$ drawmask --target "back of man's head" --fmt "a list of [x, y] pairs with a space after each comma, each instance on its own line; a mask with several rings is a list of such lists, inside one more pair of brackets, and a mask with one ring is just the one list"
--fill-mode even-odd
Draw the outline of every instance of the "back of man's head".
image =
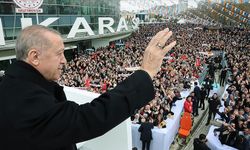
[[202, 134], [199, 135], [199, 140], [204, 141], [206, 141], [206, 135]]

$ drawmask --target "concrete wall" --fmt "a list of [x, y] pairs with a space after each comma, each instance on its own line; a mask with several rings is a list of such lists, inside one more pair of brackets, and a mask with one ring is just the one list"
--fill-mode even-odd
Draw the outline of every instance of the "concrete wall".
[[92, 42], [92, 46], [96, 48], [108, 46], [109, 44], [109, 39], [105, 39], [107, 38], [103, 39], [93, 39]]
[[96, 48], [108, 46], [109, 44], [109, 42], [125, 38], [129, 37], [131, 34], [132, 33], [126, 33], [128, 34], [119, 35], [107, 38], [93, 39], [92, 42], [92, 46]]

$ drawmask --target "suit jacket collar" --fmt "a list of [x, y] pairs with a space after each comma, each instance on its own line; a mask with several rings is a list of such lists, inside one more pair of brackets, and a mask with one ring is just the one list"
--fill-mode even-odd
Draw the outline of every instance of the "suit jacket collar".
[[58, 101], [67, 100], [63, 91], [63, 87], [59, 86], [56, 82], [46, 80], [41, 73], [32, 66], [29, 64], [23, 61], [17, 61], [10, 65], [10, 66], [6, 72], [6, 76], [9, 76], [13, 78], [17, 78], [25, 81], [34, 83], [34, 84], [38, 85], [52, 94], [56, 97]]

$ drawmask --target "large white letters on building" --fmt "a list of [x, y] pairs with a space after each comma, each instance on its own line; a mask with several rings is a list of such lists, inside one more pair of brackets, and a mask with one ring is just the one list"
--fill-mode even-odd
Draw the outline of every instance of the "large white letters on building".
[[[99, 30], [99, 34], [104, 34], [104, 29], [106, 28], [109, 32], [113, 33], [115, 32], [119, 32], [123, 30], [128, 30], [128, 28], [127, 23], [125, 19], [121, 17], [118, 24], [116, 31], [113, 29], [114, 19], [110, 17], [99, 17], [98, 20]], [[77, 17], [67, 37], [68, 38], [73, 38], [75, 37], [77, 33], [82, 33], [86, 32], [89, 35], [95, 35], [95, 34], [84, 17]], [[48, 18], [39, 24], [41, 25], [48, 26], [59, 19], [59, 17], [51, 17], [53, 18]], [[21, 18], [21, 23], [22, 29], [28, 26], [32, 25], [32, 18]], [[5, 45], [5, 42], [3, 28], [2, 22], [0, 17], [0, 45]], [[138, 18], [134, 18], [132, 21], [132, 28], [134, 29], [138, 28], [139, 23], [139, 19]], [[85, 28], [81, 29], [78, 28], [82, 25]]]

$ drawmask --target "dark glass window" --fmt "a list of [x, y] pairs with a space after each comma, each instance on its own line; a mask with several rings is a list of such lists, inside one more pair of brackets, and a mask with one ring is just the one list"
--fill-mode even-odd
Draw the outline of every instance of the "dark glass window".
[[88, 7], [84, 7], [86, 6], [82, 7], [81, 8], [81, 14], [84, 15], [88, 15]]
[[90, 16], [84, 16], [85, 20], [89, 23], [92, 22], [90, 20]]
[[14, 17], [12, 16], [4, 16], [3, 15], [2, 20], [3, 27], [13, 27]]
[[42, 5], [43, 11], [42, 15], [43, 14], [57, 14], [57, 6], [55, 5]]
[[71, 21], [70, 20], [70, 16], [61, 16], [59, 20], [59, 24], [62, 25], [70, 25]]
[[43, 0], [43, 4], [56, 4], [58, 2], [55, 0]]
[[0, 3], [0, 14], [14, 14], [15, 12], [15, 8], [13, 3]]
[[59, 6], [59, 14], [64, 14], [75, 15], [80, 14], [80, 12], [79, 7], [74, 7], [76, 6], [72, 7], [74, 6]]
[[62, 34], [68, 34], [70, 32], [71, 26], [60, 26], [58, 29], [58, 31]]

